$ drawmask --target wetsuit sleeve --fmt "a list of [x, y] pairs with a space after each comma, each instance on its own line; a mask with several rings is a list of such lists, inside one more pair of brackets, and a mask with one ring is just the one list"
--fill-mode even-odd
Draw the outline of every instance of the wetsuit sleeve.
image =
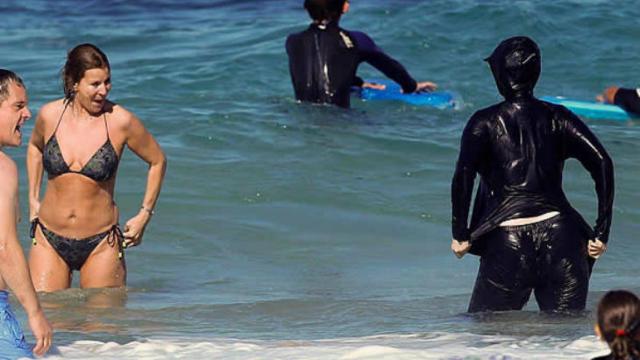
[[453, 238], [459, 241], [470, 241], [470, 231], [468, 225], [468, 216], [475, 178], [479, 168], [481, 160], [484, 156], [488, 145], [488, 138], [486, 133], [486, 129], [483, 117], [477, 113], [471, 117], [464, 130], [461, 141], [460, 151], [456, 167], [451, 186], [452, 218], [452, 234]]
[[633, 89], [619, 88], [614, 98], [614, 103], [624, 109], [625, 111], [640, 115], [640, 89]]
[[598, 214], [594, 229], [596, 237], [603, 242], [607, 243], [611, 224], [614, 193], [614, 176], [613, 163], [610, 157], [600, 142], [587, 126], [575, 115], [563, 107], [560, 115], [563, 119], [565, 124], [564, 131], [565, 156], [578, 159], [583, 166], [587, 169], [595, 183], [595, 188], [598, 199]]
[[294, 62], [292, 58], [294, 52], [292, 46], [293, 48], [293, 35], [289, 35], [286, 40], [285, 47], [288, 56], [289, 68], [290, 75], [293, 86], [297, 97], [297, 89], [295, 88], [296, 84], [295, 73]]
[[355, 41], [360, 55], [361, 60], [370, 64], [400, 85], [405, 93], [411, 93], [415, 91], [417, 87], [416, 81], [412, 78], [404, 67], [400, 63], [383, 52], [373, 41], [369, 36], [361, 32], [350, 31], [349, 34]]
[[357, 76], [355, 76], [352, 83], [352, 86], [358, 87], [362, 87], [364, 83], [364, 80], [361, 78]]

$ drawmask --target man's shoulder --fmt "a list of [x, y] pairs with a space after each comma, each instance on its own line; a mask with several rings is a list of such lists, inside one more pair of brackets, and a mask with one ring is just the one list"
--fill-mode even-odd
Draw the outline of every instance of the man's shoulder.
[[13, 185], [17, 183], [18, 172], [16, 162], [3, 152], [0, 152], [0, 187], [4, 187], [8, 185]]
[[363, 48], [367, 48], [375, 46], [375, 42], [373, 40], [369, 35], [362, 31], [352, 30], [340, 29], [341, 32], [347, 35], [355, 42], [357, 46]]
[[291, 50], [292, 47], [296, 47], [300, 44], [304, 42], [304, 35], [308, 30], [309, 29], [289, 34], [286, 39], [285, 46], [287, 50]]
[[478, 122], [478, 121], [490, 119], [494, 117], [498, 114], [501, 108], [504, 104], [504, 102], [494, 104], [478, 110], [472, 115], [469, 121], [473, 121]]
[[309, 28], [305, 28], [304, 30], [294, 32], [289, 34], [286, 41], [288, 43], [291, 41], [295, 41], [295, 40], [303, 38], [305, 34], [307, 34], [310, 30]]

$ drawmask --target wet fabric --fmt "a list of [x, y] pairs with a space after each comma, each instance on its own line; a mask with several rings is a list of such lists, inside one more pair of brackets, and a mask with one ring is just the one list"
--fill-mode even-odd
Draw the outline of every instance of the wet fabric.
[[624, 109], [624, 110], [640, 117], [640, 89], [633, 89], [619, 88], [614, 98], [614, 103]]
[[286, 43], [286, 48], [289, 59], [289, 68], [297, 101], [334, 104], [343, 107], [350, 107], [350, 87], [362, 85], [362, 79], [356, 77], [357, 69], [360, 63], [367, 62], [402, 86], [404, 92], [410, 93], [415, 91], [417, 84], [401, 64], [384, 53], [366, 33], [345, 30], [339, 27], [337, 23], [332, 22], [324, 25], [312, 23], [307, 30], [288, 36]]
[[[612, 355], [614, 354], [608, 354], [610, 355], [601, 356], [593, 358], [591, 359], [594, 360], [616, 360], [616, 358]], [[640, 360], [640, 358], [631, 356], [633, 357], [631, 357], [625, 360]]]
[[123, 235], [117, 224], [113, 225], [110, 229], [101, 233], [88, 237], [80, 239], [75, 239], [69, 238], [59, 235], [48, 229], [40, 223], [39, 219], [35, 218], [31, 223], [31, 238], [35, 240], [35, 233], [38, 226], [46, 239], [68, 266], [72, 270], [80, 270], [89, 256], [93, 251], [102, 241], [106, 239], [110, 246], [118, 246], [122, 255], [122, 247]]
[[16, 359], [25, 357], [32, 358], [33, 356], [31, 348], [26, 342], [24, 335], [21, 328], [14, 315], [9, 303], [8, 292], [0, 289], [0, 359]]
[[483, 236], [484, 247], [476, 281], [469, 306], [469, 312], [520, 310], [526, 305], [533, 290], [540, 311], [567, 311], [584, 309], [586, 302], [590, 269], [587, 251], [587, 238], [580, 223], [575, 223], [575, 218], [559, 215], [552, 218], [528, 225], [500, 227]]
[[86, 176], [97, 182], [101, 182], [109, 180], [114, 176], [117, 171], [119, 161], [117, 153], [110, 140], [106, 120], [106, 113], [104, 116], [104, 121], [107, 138], [105, 142], [93, 155], [80, 171], [74, 171], [70, 169], [62, 154], [56, 135], [59, 126], [68, 105], [65, 106], [52, 136], [46, 143], [43, 150], [43, 166], [49, 177], [52, 178], [67, 173], [74, 173]]
[[[460, 153], [452, 182], [452, 231], [454, 239], [472, 242], [471, 253], [479, 255], [483, 247], [482, 236], [490, 232], [506, 220], [538, 216], [556, 210], [580, 225], [590, 239], [595, 237], [607, 243], [611, 223], [614, 192], [613, 164], [607, 152], [587, 126], [576, 116], [564, 107], [541, 101], [533, 97], [533, 90], [540, 73], [540, 52], [534, 42], [525, 37], [517, 37], [503, 41], [488, 59], [499, 91], [506, 100], [500, 103], [476, 112], [469, 120], [463, 132]], [[594, 228], [590, 227], [569, 203], [562, 189], [562, 174], [565, 160], [575, 158], [583, 165], [593, 178], [598, 199], [598, 213]], [[476, 174], [481, 175], [470, 223], [468, 223], [468, 215]]]

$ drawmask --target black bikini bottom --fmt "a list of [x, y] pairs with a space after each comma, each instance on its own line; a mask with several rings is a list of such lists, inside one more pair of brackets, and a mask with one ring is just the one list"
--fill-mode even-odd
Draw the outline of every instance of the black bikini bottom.
[[479, 270], [469, 307], [469, 312], [519, 310], [523, 308], [533, 291], [541, 311], [567, 311], [584, 310], [586, 302], [591, 266], [587, 252], [588, 239], [579, 223], [572, 218], [560, 214], [552, 218], [531, 224], [513, 226], [499, 227], [482, 237], [486, 244], [486, 249], [481, 257]]
[[124, 237], [120, 228], [115, 224], [108, 230], [95, 235], [80, 239], [69, 238], [56, 234], [42, 225], [38, 218], [34, 218], [31, 223], [30, 234], [34, 244], [37, 244], [35, 237], [36, 228], [39, 226], [44, 236], [60, 257], [64, 260], [71, 270], [80, 270], [93, 250], [105, 239], [111, 247], [118, 246], [119, 252], [119, 258], [123, 258], [122, 244]]

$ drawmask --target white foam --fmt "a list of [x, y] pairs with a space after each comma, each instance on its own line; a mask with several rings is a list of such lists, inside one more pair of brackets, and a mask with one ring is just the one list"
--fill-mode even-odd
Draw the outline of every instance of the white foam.
[[214, 339], [207, 341], [200, 339], [151, 339], [121, 344], [110, 342], [78, 341], [71, 344], [58, 346], [47, 359], [150, 359], [218, 359], [241, 360], [266, 359], [274, 360], [283, 359], [325, 360], [329, 359], [352, 360], [398, 360], [479, 358], [500, 360], [505, 359], [587, 359], [608, 353], [607, 347], [593, 336], [584, 337], [574, 341], [566, 342], [546, 337], [519, 339], [503, 336], [483, 336], [471, 334], [457, 334], [438, 333], [434, 334], [393, 335], [323, 340], [274, 340], [270, 341], [258, 340]]

